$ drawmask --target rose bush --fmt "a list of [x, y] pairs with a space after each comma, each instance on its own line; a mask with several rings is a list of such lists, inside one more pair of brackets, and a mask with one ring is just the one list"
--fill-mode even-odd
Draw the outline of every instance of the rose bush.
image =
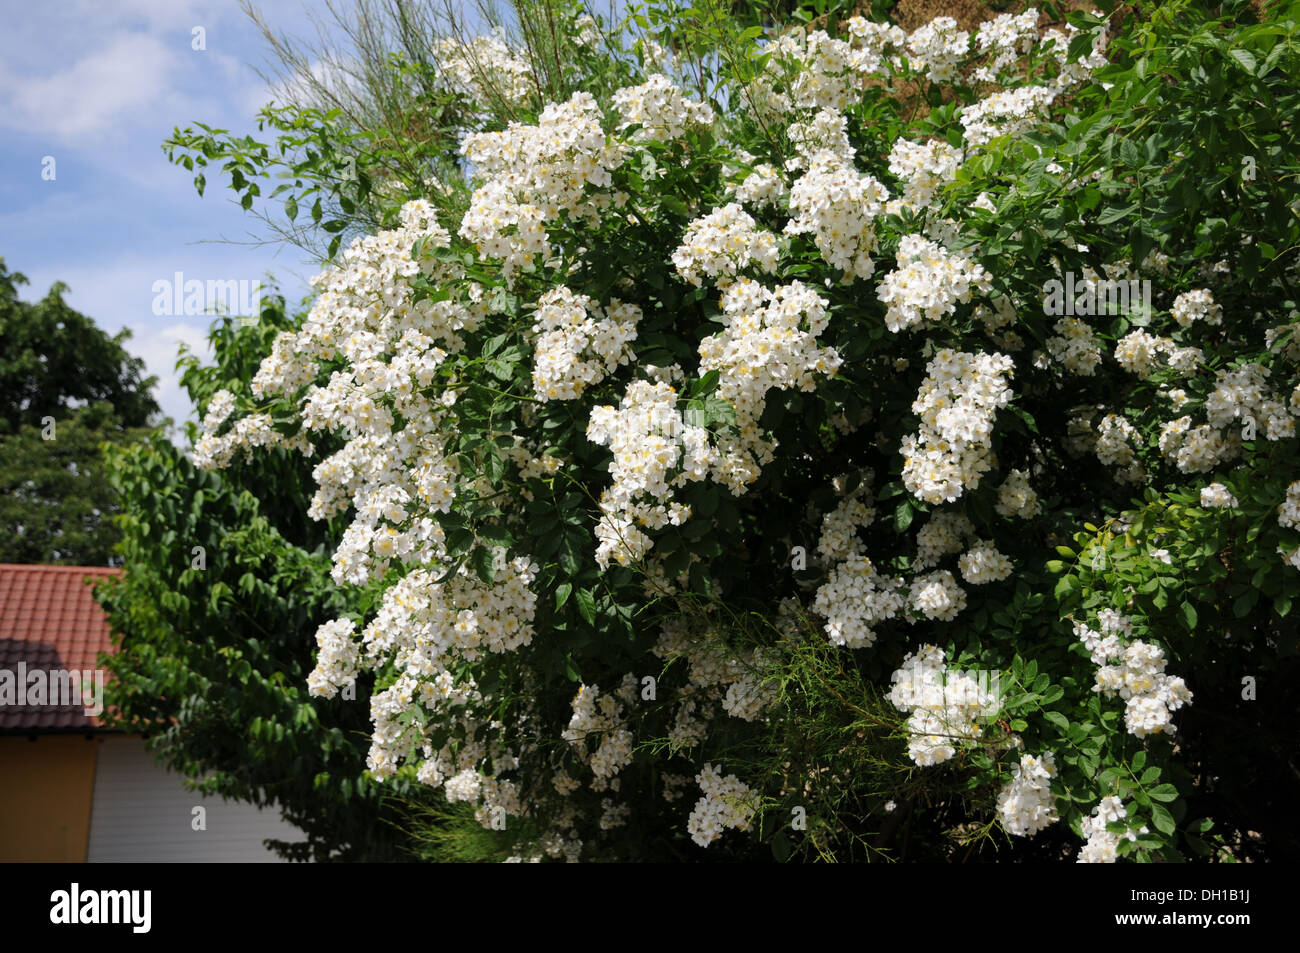
[[1300, 500], [1295, 464], [1297, 277], [1296, 12], [1174, 2], [1143, 18], [1030, 8], [965, 31], [943, 16], [911, 32], [856, 16], [803, 29], [750, 28], [711, 5], [654, 4], [615, 26], [561, 4], [544, 82], [532, 48], [500, 34], [440, 42], [437, 82], [460, 106], [464, 176], [425, 181], [421, 198], [393, 197], [394, 227], [355, 238], [315, 281], [316, 301], [301, 327], [278, 335], [255, 376], [212, 397], [194, 451], [200, 467], [271, 448], [316, 456], [311, 517], [349, 520], [331, 567], [335, 585], [376, 594], [378, 609], [322, 621], [310, 691], [328, 698], [372, 672], [370, 774], [438, 787], [518, 859], [680, 858], [700, 849], [848, 857], [895, 853], [900, 824], [933, 835], [922, 853], [952, 857], [950, 844], [1045, 843], [1045, 855], [1096, 862], [1241, 850], [1217, 832], [1266, 831], [1279, 850], [1295, 837], [1220, 777], [1242, 742], [1285, 765], [1287, 742], [1254, 690], [1294, 672]]

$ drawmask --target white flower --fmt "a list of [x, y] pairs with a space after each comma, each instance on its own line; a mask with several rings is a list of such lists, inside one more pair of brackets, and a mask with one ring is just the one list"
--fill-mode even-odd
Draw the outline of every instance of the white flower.
[[1210, 484], [1202, 489], [1200, 495], [1200, 505], [1205, 508], [1235, 508], [1239, 506], [1238, 500], [1224, 484], [1215, 482]]

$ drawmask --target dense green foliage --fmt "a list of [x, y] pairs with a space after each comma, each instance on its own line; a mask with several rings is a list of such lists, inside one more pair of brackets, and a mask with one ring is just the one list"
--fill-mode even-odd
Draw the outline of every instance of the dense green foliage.
[[143, 435], [160, 410], [149, 392], [155, 379], [143, 377], [144, 363], [123, 349], [129, 330], [111, 336], [63, 301], [64, 286], [57, 283], [41, 301], [32, 304], [19, 299], [19, 287], [28, 281], [22, 274], [9, 272], [0, 258], [0, 527], [0, 562], [109, 565], [117, 537], [112, 521], [117, 502], [106, 482], [99, 450], [101, 443], [127, 444]]

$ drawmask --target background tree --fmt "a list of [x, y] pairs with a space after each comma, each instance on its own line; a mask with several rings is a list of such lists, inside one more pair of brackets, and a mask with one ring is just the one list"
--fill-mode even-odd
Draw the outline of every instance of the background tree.
[[117, 532], [110, 520], [118, 505], [104, 477], [100, 445], [129, 443], [145, 434], [160, 411], [150, 392], [156, 378], [144, 376], [144, 363], [123, 348], [131, 333], [125, 329], [111, 336], [63, 301], [64, 284], [56, 283], [39, 303], [20, 301], [17, 289], [28, 281], [21, 273], [10, 273], [0, 258], [0, 522], [7, 530], [0, 539], [0, 562], [110, 565]]

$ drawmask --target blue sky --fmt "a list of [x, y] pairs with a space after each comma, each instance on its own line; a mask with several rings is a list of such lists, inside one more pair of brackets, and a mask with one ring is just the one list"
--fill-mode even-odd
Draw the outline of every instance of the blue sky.
[[[189, 172], [168, 162], [160, 144], [177, 127], [200, 121], [239, 133], [257, 133], [253, 117], [272, 95], [254, 68], [265, 65], [263, 41], [235, 0], [39, 0], [8, 5], [0, 38], [0, 253], [10, 270], [24, 273], [31, 282], [21, 293], [27, 301], [42, 298], [55, 280], [68, 284], [67, 302], [107, 330], [132, 329], [130, 348], [160, 379], [157, 397], [165, 412], [179, 421], [191, 413], [173, 370], [178, 343], [203, 351], [209, 316], [155, 315], [153, 283], [181, 272], [186, 279], [256, 281], [272, 273], [292, 302], [304, 295], [314, 267], [301, 252], [289, 246], [248, 244], [260, 238], [262, 224], [235, 205], [224, 181], [211, 173], [205, 198], [197, 197]], [[298, 36], [315, 32], [298, 0], [263, 0], [256, 5], [273, 27]], [[206, 50], [193, 50], [194, 27], [203, 27]], [[54, 157], [54, 180], [41, 177], [46, 156]]]

